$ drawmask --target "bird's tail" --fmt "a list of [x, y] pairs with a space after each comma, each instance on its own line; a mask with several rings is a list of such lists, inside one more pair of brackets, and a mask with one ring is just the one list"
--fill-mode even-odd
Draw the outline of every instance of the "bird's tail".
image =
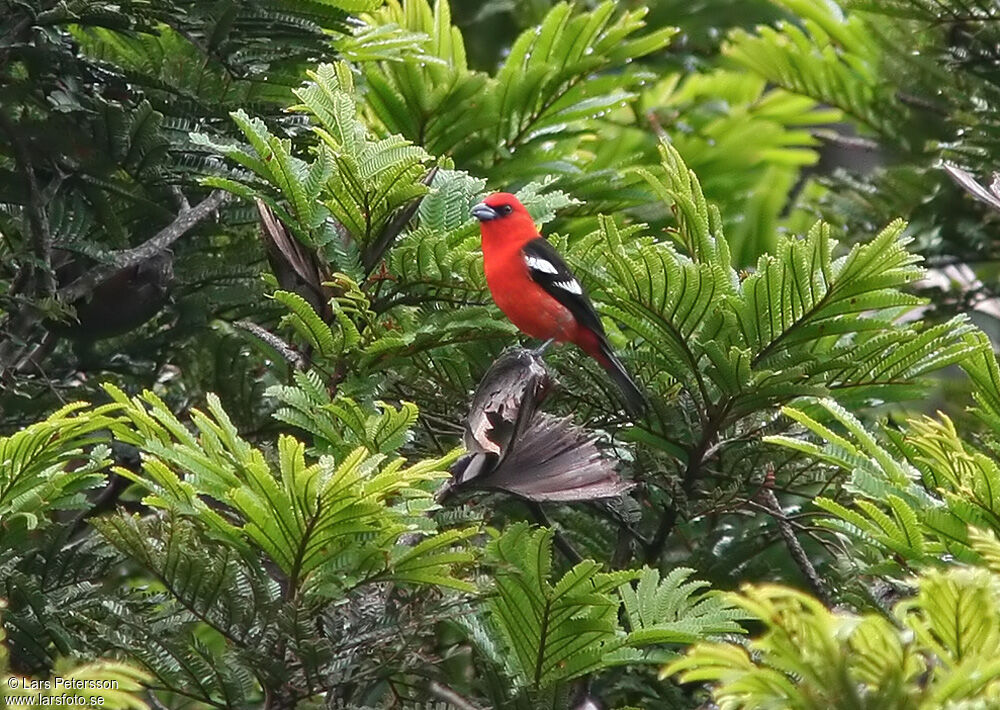
[[601, 339], [600, 347], [594, 356], [622, 392], [627, 411], [634, 417], [642, 416], [647, 406], [647, 401], [644, 395], [607, 342]]

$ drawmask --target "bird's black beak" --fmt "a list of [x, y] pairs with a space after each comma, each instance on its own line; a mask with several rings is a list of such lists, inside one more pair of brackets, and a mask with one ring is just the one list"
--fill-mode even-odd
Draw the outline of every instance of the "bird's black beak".
[[481, 222], [489, 221], [497, 218], [500, 216], [497, 211], [485, 203], [482, 202], [475, 205], [471, 210], [472, 215]]

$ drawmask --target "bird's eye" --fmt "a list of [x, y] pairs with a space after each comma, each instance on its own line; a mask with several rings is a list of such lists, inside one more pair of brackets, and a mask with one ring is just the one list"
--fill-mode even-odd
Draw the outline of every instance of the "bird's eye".
[[499, 212], [504, 215], [509, 215], [512, 211], [512, 206], [508, 204], [509, 205], [504, 205], [499, 208]]

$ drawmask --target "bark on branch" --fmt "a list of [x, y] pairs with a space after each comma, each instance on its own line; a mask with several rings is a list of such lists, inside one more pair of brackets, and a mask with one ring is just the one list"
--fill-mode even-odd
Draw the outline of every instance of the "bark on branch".
[[438, 700], [449, 704], [459, 710], [482, 710], [479, 706], [465, 698], [449, 687], [436, 681], [431, 681], [428, 686], [429, 692]]
[[[804, 549], [794, 533], [789, 521], [771, 487], [766, 484], [757, 497], [769, 511], [774, 519], [780, 534], [794, 561], [811, 587], [814, 594], [828, 607], [832, 606], [832, 601], [829, 593]], [[773, 470], [769, 477], [773, 477]]]

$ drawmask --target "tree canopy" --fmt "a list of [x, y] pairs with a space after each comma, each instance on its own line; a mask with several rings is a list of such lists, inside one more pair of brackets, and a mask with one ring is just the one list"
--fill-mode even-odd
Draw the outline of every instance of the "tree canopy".
[[[0, 0], [0, 700], [127, 708], [687, 709], [988, 708], [1000, 704], [1000, 415], [998, 220], [1000, 209], [1000, 10], [989, 0], [726, 0], [618, 2], [387, 0]], [[540, 356], [491, 301], [473, 205], [493, 191], [514, 192], [592, 298], [613, 347], [648, 397], [647, 411], [630, 416], [606, 373], [579, 349], [562, 344]]]

